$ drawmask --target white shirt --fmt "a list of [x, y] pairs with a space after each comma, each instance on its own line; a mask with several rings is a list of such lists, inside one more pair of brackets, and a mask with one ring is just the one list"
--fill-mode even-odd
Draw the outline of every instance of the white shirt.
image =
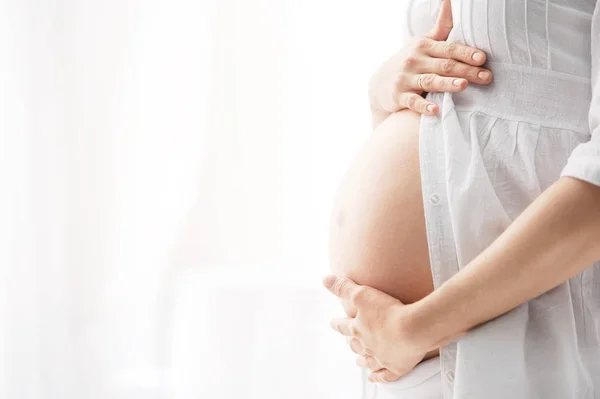
[[[431, 266], [436, 289], [494, 241], [531, 202], [561, 176], [572, 176], [600, 186], [600, 3], [591, 0], [452, 0], [454, 27], [448, 39], [482, 49], [487, 53], [494, 80], [489, 86], [470, 85], [464, 93], [430, 93], [427, 98], [440, 105], [440, 116], [422, 116], [420, 132], [421, 179]], [[531, 399], [577, 399], [600, 398], [600, 261], [565, 283], [468, 333], [440, 350], [444, 399]], [[439, 9], [438, 0], [409, 0], [408, 31], [420, 36], [429, 30]]]

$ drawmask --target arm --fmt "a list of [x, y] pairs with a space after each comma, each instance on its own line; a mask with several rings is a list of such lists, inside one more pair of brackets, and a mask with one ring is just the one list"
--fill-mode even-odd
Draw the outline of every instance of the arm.
[[[551, 289], [588, 267], [600, 257], [600, 132], [597, 128], [596, 139], [581, 145], [562, 172], [563, 176], [531, 204], [507, 229], [502, 235], [472, 261], [435, 291], [420, 301], [407, 305], [375, 288], [359, 285], [344, 277], [327, 276], [323, 284], [337, 296], [350, 302], [358, 310], [355, 317], [332, 320], [332, 327], [350, 339], [359, 354], [358, 365], [374, 370], [369, 377], [369, 381], [390, 382], [410, 371], [429, 353], [481, 323], [490, 320]], [[588, 156], [595, 153], [598, 166], [591, 169]], [[596, 184], [566, 175], [573, 173]]]
[[591, 139], [575, 148], [561, 174], [561, 178], [532, 203], [509, 227], [497, 240], [432, 294], [425, 298], [412, 309], [416, 328], [420, 331], [428, 331], [428, 342], [438, 346], [450, 341], [469, 329], [498, 316], [568, 280], [600, 259], [600, 1], [596, 6], [592, 22], [592, 58], [591, 73], [592, 99], [589, 114]]
[[413, 307], [413, 331], [427, 332], [423, 338], [434, 347], [439, 347], [478, 325], [500, 315], [564, 282], [588, 267], [600, 258], [600, 187], [571, 177], [562, 177], [531, 204], [509, 227], [498, 239], [470, 263], [438, 289]]

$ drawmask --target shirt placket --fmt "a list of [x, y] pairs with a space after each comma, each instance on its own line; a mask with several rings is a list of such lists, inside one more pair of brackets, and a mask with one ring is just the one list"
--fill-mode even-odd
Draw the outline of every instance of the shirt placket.
[[[436, 289], [458, 271], [458, 265], [450, 218], [449, 205], [447, 199], [447, 190], [443, 119], [444, 111], [444, 93], [429, 93], [427, 99], [441, 106], [438, 116], [422, 116], [420, 130], [420, 165], [423, 200], [431, 268], [434, 285]], [[453, 397], [456, 357], [456, 342], [451, 342], [440, 349], [440, 361], [444, 398], [449, 399]]]

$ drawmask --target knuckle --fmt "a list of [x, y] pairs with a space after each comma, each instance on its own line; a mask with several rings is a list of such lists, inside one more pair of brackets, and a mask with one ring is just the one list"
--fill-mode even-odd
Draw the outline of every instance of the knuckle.
[[414, 109], [416, 105], [417, 100], [417, 96], [413, 94], [408, 97], [407, 103], [407, 107], [414, 110]]
[[342, 329], [340, 325], [339, 324], [335, 324], [334, 326], [334, 330], [339, 333], [342, 333]]
[[414, 49], [417, 50], [421, 50], [421, 51], [429, 48], [430, 46], [430, 42], [427, 38], [421, 37], [420, 37], [413, 41]]
[[444, 53], [446, 56], [451, 57], [456, 53], [457, 48], [457, 44], [454, 42], [446, 42], [444, 48]]
[[469, 70], [467, 74], [469, 79], [472, 80], [478, 80], [479, 78], [478, 73], [484, 69], [474, 68], [469, 68]]
[[455, 79], [453, 78], [440, 78], [439, 87], [441, 92], [442, 91], [447, 91], [453, 88], [454, 87], [452, 81]]
[[420, 113], [423, 113], [424, 108], [423, 104], [424, 102], [421, 96], [415, 95], [413, 104], [412, 109]]
[[415, 65], [417, 61], [416, 57], [412, 56], [408, 56], [404, 58], [401, 63], [401, 68], [407, 70], [405, 69], [410, 69], [415, 66]]
[[461, 51], [460, 52], [461, 57], [464, 59], [472, 59], [472, 55], [474, 54], [474, 51], [469, 49], [470, 48], [463, 47]]
[[394, 88], [398, 91], [402, 91], [402, 90], [405, 85], [407, 79], [407, 75], [404, 73], [399, 73], [394, 76], [392, 83]]
[[430, 91], [431, 92], [436, 92], [440, 91], [444, 88], [443, 84], [444, 80], [445, 79], [437, 76], [432, 80]]
[[457, 62], [451, 59], [445, 59], [441, 64], [441, 68], [442, 72], [448, 74], [452, 72], [454, 70]]
[[[466, 65], [458, 65], [455, 69], [453, 75], [452, 73], [451, 78], [456, 78], [469, 80], [473, 80], [473, 78], [477, 76], [477, 73], [472, 73], [471, 69], [472, 68]], [[453, 79], [449, 79], [450, 84], [451, 83]]]
[[360, 302], [364, 297], [366, 293], [366, 288], [361, 286], [362, 287], [359, 287], [352, 293], [351, 298], [352, 302], [357, 303], [355, 302]]
[[333, 289], [336, 294], [339, 295], [343, 294], [348, 284], [348, 280], [345, 278], [339, 278], [335, 283]]
[[422, 84], [424, 89], [429, 89], [434, 85], [435, 81], [436, 75], [432, 74], [426, 74], [422, 79]]

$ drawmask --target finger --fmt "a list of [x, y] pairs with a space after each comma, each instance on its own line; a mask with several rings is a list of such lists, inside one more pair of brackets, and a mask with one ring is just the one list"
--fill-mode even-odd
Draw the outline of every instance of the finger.
[[331, 292], [335, 295], [342, 299], [352, 299], [353, 294], [361, 287], [353, 281], [345, 277], [339, 277], [330, 275], [323, 278], [323, 285]]
[[365, 355], [361, 356], [359, 356], [356, 361], [356, 364], [360, 367], [370, 369], [374, 371], [377, 371], [383, 369], [383, 367], [379, 361], [375, 358], [373, 356]]
[[424, 52], [428, 55], [432, 57], [448, 59], [454, 59], [470, 65], [479, 66], [483, 65], [486, 60], [486, 53], [480, 50], [463, 44], [450, 41], [429, 41], [426, 46], [422, 46]]
[[468, 86], [468, 81], [463, 78], [453, 78], [440, 76], [436, 74], [429, 73], [425, 74], [413, 75], [411, 85], [418, 89], [428, 92], [455, 92], [462, 91]]
[[[391, 382], [395, 381], [401, 377], [400, 375], [395, 374], [387, 369], [382, 369], [380, 370], [374, 371], [369, 375], [368, 380], [371, 382]], [[450, 0], [446, 0], [444, 1], [448, 1]]]
[[432, 73], [442, 76], [467, 79], [469, 82], [479, 84], [486, 84], [490, 83], [492, 79], [492, 75], [490, 71], [484, 68], [469, 65], [453, 59], [441, 59], [431, 58], [425, 61], [425, 70]]
[[346, 340], [352, 351], [356, 354], [361, 356], [365, 355], [365, 351], [362, 345], [359, 340], [353, 337], [346, 337]]
[[428, 101], [420, 95], [413, 92], [405, 92], [399, 94], [397, 101], [398, 105], [402, 108], [408, 108], [412, 110], [421, 114], [430, 115], [436, 115], [440, 108], [435, 104]]
[[438, 41], [443, 41], [447, 39], [453, 27], [453, 23], [451, 7], [451, 0], [443, 0], [440, 7], [440, 11], [438, 17], [434, 26], [427, 36], [432, 39]]
[[354, 305], [352, 304], [350, 300], [340, 300], [340, 302], [347, 316], [353, 318], [357, 316], [358, 311]]
[[350, 336], [354, 337], [358, 335], [355, 327], [353, 321], [355, 320], [351, 318], [336, 318], [331, 320], [330, 324], [331, 328], [345, 336]]

